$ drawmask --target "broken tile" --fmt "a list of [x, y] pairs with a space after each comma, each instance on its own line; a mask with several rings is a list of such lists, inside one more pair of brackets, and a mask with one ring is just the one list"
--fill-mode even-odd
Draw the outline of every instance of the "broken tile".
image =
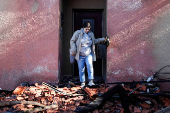
[[19, 95], [16, 99], [20, 101], [26, 99], [24, 97], [20, 96]]
[[[78, 107], [83, 107], [89, 104], [100, 94], [97, 93], [102, 93], [102, 94], [106, 92], [111, 88], [115, 86], [116, 85], [105, 86], [104, 84], [99, 86], [99, 88], [90, 88], [86, 87], [84, 91], [78, 86], [72, 87], [70, 88], [66, 87], [60, 88], [56, 88], [56, 89], [68, 94], [85, 94], [87, 93], [89, 95], [77, 96], [68, 96], [61, 94], [60, 94], [49, 88], [43, 85], [39, 85], [38, 83], [34, 86], [26, 87], [26, 89], [23, 88], [23, 86], [19, 86], [15, 89], [18, 89], [18, 92], [14, 94], [14, 92], [11, 96], [5, 97], [0, 97], [0, 102], [7, 101], [17, 100], [22, 101], [32, 101], [37, 102], [41, 104], [48, 105], [58, 105], [59, 107], [55, 109], [49, 109], [42, 112], [58, 112], [73, 113], [77, 106]], [[136, 113], [140, 112], [141, 113], [154, 112], [166, 107], [166, 106], [170, 106], [170, 102], [169, 98], [162, 97], [161, 96], [159, 101], [150, 97], [141, 96], [137, 96], [133, 97], [132, 95], [132, 99], [133, 101], [136, 97], [141, 100], [140, 102], [136, 101], [136, 105], [130, 105], [129, 108], [130, 111]], [[114, 98], [112, 97], [111, 99], [106, 101], [100, 108], [94, 110], [93, 113], [102, 113], [106, 112], [111, 113], [117, 112], [122, 113], [125, 111], [122, 107], [120, 99], [118, 97]], [[23, 105], [17, 104], [19, 105], [14, 105], [14, 107], [13, 108], [7, 107], [2, 107], [0, 108], [0, 112], [4, 112], [8, 110], [19, 111], [21, 111], [34, 108], [34, 106], [30, 104], [31, 105]], [[125, 89], [133, 92], [133, 94], [138, 94], [145, 91], [145, 86], [143, 85], [140, 89], [133, 91], [134, 89], [130, 89], [128, 85], [124, 84]], [[141, 86], [139, 83], [136, 87]]]
[[26, 89], [28, 87], [19, 86], [13, 91], [13, 95], [14, 94], [20, 95], [23, 94], [23, 93]]

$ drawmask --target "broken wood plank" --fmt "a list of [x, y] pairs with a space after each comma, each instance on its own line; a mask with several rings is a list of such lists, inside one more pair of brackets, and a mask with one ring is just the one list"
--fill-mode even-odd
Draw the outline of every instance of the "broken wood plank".
[[43, 110], [51, 109], [58, 108], [58, 105], [48, 105], [50, 106], [46, 106], [42, 108], [42, 107], [35, 108], [23, 111], [25, 112], [23, 113], [29, 113], [32, 112], [30, 113], [34, 112], [45, 111]]
[[43, 107], [46, 105], [44, 105], [34, 101], [3, 101], [5, 102], [0, 102], [0, 107], [9, 106], [17, 104], [26, 104], [35, 105]]

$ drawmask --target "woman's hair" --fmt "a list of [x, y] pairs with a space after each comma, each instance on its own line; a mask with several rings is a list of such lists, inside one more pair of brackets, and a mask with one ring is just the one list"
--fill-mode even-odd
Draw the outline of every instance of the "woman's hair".
[[84, 21], [83, 28], [88, 27], [92, 28], [91, 27], [91, 23], [88, 21], [86, 21], [85, 23]]

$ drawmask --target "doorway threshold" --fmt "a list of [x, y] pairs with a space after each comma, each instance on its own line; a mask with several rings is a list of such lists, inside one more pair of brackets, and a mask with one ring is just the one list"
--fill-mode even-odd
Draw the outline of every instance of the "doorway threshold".
[[[80, 83], [79, 76], [72, 76], [74, 77], [69, 76], [65, 76], [60, 83], [60, 87], [68, 87], [69, 83], [69, 81], [74, 83], [76, 85], [80, 85]], [[101, 76], [94, 76], [94, 80], [93, 80], [96, 85], [104, 84], [105, 83], [103, 77]], [[86, 81], [86, 84], [88, 84], [88, 76], [85, 77]]]

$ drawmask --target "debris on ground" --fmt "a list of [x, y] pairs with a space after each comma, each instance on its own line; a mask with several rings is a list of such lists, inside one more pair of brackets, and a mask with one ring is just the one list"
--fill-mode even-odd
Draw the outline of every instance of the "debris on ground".
[[79, 85], [77, 85], [73, 82], [69, 81], [70, 87], [61, 87], [59, 88], [55, 86], [50, 85], [44, 82], [41, 85], [37, 83], [31, 86], [19, 86], [14, 90], [12, 91], [0, 90], [0, 112], [45, 112], [49, 113], [53, 112], [62, 113], [85, 113], [89, 112], [96, 113], [151, 113], [155, 112], [159, 113], [162, 111], [170, 111], [170, 93], [160, 92], [159, 86], [155, 85], [149, 85], [149, 87], [147, 83], [138, 83], [134, 81], [130, 84], [116, 84], [112, 85], [100, 84], [96, 87], [90, 87], [86, 86], [83, 90]]

